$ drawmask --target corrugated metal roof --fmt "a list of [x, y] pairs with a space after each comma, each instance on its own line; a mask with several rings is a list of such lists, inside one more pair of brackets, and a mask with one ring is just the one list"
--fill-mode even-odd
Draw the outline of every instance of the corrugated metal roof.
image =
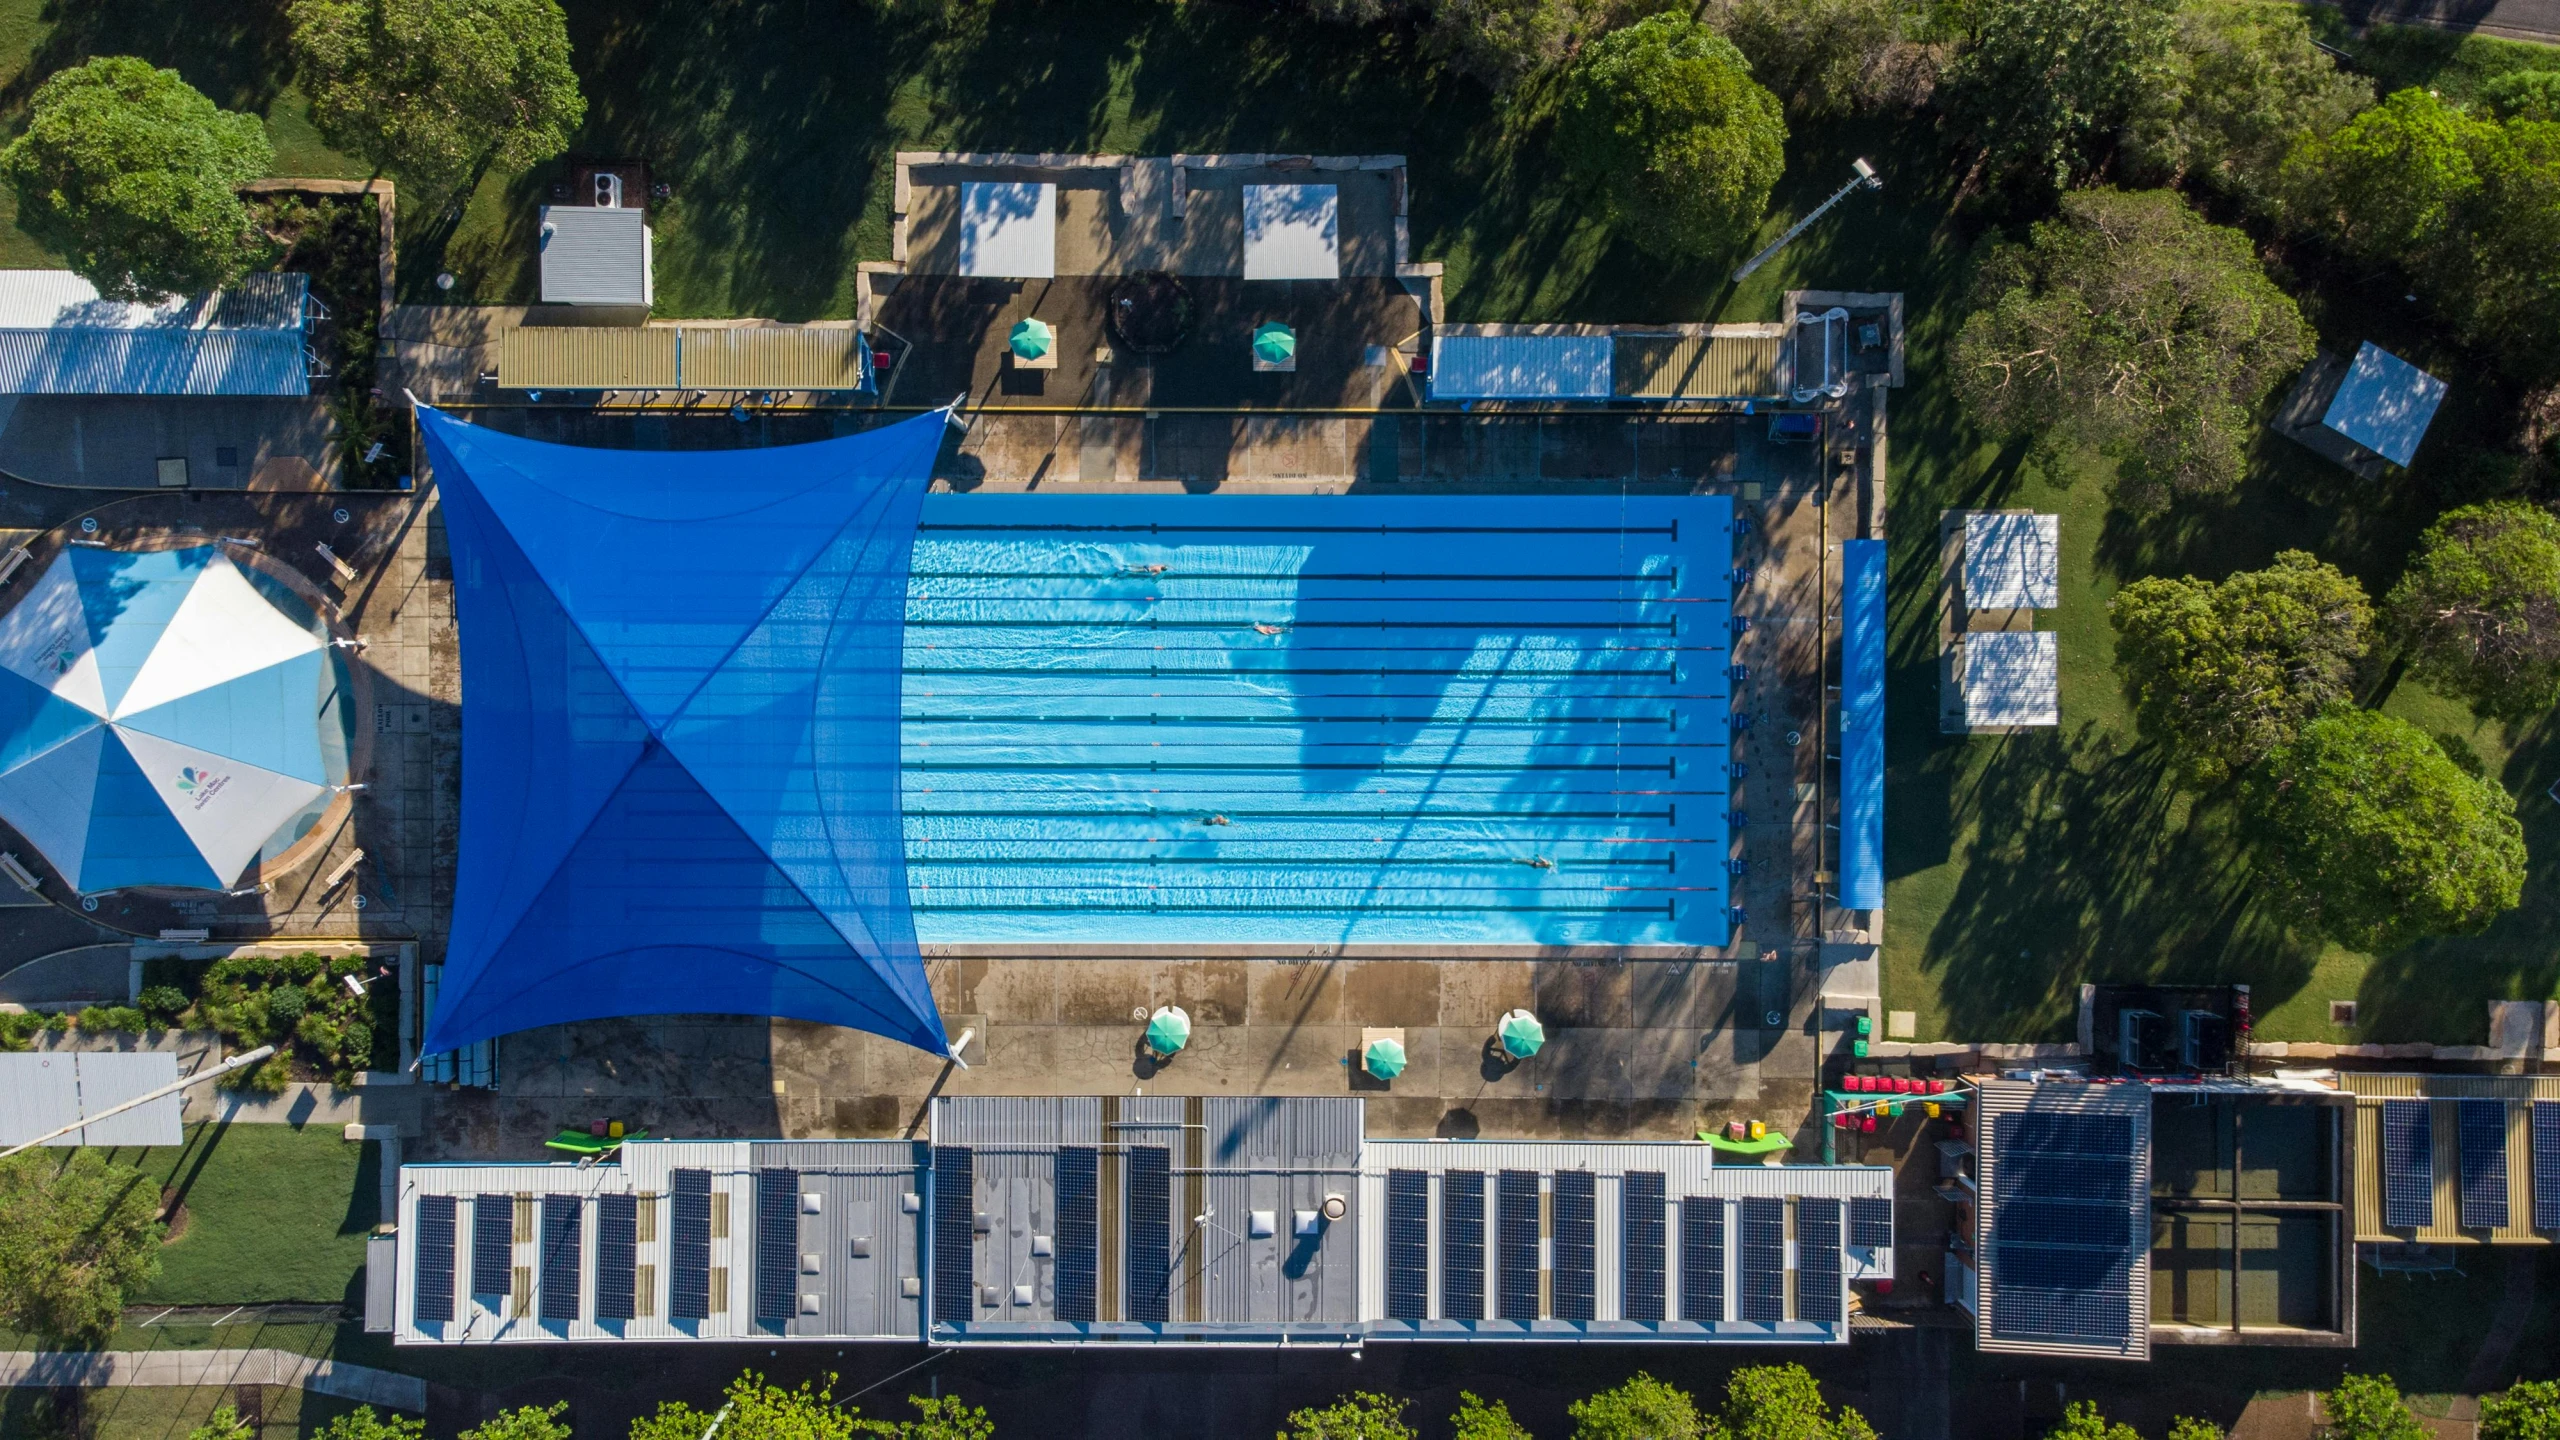
[[104, 300], [91, 282], [68, 270], [0, 270], [0, 329], [301, 329], [307, 314], [308, 276], [297, 272], [261, 272], [245, 276], [232, 284], [204, 295], [172, 297], [150, 304]]
[[653, 302], [651, 236], [641, 209], [581, 206], [546, 206], [540, 210], [541, 298], [546, 303], [645, 306]]
[[1430, 389], [1434, 399], [1607, 399], [1613, 396], [1612, 366], [1615, 343], [1613, 336], [1602, 334], [1544, 334], [1442, 335], [1435, 337]]
[[[2533, 1101], [2560, 1101], [2560, 1076], [2498, 1076], [2345, 1072], [2340, 1077], [2342, 1086], [2357, 1096], [2354, 1156], [2354, 1214], [2358, 1241], [2376, 1243], [2413, 1242], [2431, 1244], [2550, 1244], [2560, 1237], [2534, 1229], [2531, 1115]], [[2429, 1100], [2433, 1195], [2432, 1224], [2414, 1229], [2386, 1229], [2380, 1116], [2384, 1099]], [[2509, 1223], [2492, 1228], [2467, 1228], [2460, 1224], [2460, 1101], [2481, 1099], [2504, 1101]]]
[[[49, 1052], [0, 1055], [0, 1147], [20, 1144], [178, 1081], [177, 1056], [166, 1052]], [[173, 1094], [47, 1143], [54, 1146], [136, 1146], [182, 1144], [181, 1097]]]
[[500, 386], [511, 389], [567, 389], [678, 388], [678, 331], [663, 327], [594, 327], [548, 326], [515, 328], [502, 334], [498, 369]]
[[1783, 393], [1781, 374], [1785, 342], [1775, 335], [1621, 335], [1615, 337], [1614, 374], [1617, 395], [1632, 398], [1666, 399], [1776, 398]]
[[2363, 1101], [2387, 1098], [2500, 1098], [2514, 1100], [2538, 1099], [2560, 1101], [2560, 1075], [2535, 1076], [2525, 1075], [2503, 1076], [2345, 1071], [2339, 1075], [2340, 1086]]
[[[1975, 1252], [1992, 1260], [1980, 1273], [1976, 1346], [1984, 1351], [2145, 1359], [2149, 1357], [2150, 1283], [2151, 1094], [2148, 1086], [1994, 1081], [1977, 1084], [1975, 1136], [1980, 1190], [1986, 1201], [1978, 1210]], [[2123, 1339], [2111, 1342], [2097, 1338], [2073, 1339], [2037, 1331], [2047, 1316], [2027, 1325], [2004, 1320], [2000, 1226], [2006, 1202], [2018, 1201], [2021, 1215], [2030, 1215], [2040, 1203], [2078, 1203], [2078, 1191], [2055, 1188], [2057, 1166], [2035, 1164], [2044, 1152], [2022, 1148], [2017, 1155], [2003, 1154], [2000, 1120], [2024, 1116], [2118, 1116], [2132, 1122], [2126, 1142], [2129, 1167], [2122, 1199], [2128, 1213], [2122, 1258], [2125, 1270]], [[2029, 1246], [2068, 1237], [2030, 1235], [2019, 1238]], [[2017, 1167], [2021, 1173], [2004, 1183], [2002, 1166]]]
[[759, 326], [714, 328], [682, 327], [680, 347], [680, 378], [684, 387], [711, 390], [799, 390], [848, 391], [868, 388], [868, 346], [863, 336], [848, 327]]
[[300, 396], [309, 394], [309, 360], [300, 333], [294, 330], [124, 329], [0, 329], [0, 394]]
[[1096, 1145], [1123, 1138], [1104, 1134], [1101, 1101], [1098, 1097], [971, 1097], [941, 1097], [935, 1101], [932, 1133], [935, 1144], [975, 1147], [1052, 1147], [1060, 1145]]

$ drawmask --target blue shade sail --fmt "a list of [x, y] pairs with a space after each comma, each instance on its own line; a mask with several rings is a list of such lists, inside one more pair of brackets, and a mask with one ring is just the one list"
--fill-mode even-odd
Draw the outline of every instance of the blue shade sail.
[[1883, 810], [1885, 768], [1886, 560], [1883, 541], [1853, 540], [1843, 544], [1840, 849], [1840, 904], [1844, 909], [1873, 910], [1884, 905]]
[[899, 796], [900, 685], [908, 564], [918, 507], [946, 426], [940, 413], [817, 445], [716, 452], [614, 452], [558, 446], [495, 433], [422, 408], [419, 419], [442, 495], [452, 552], [464, 674], [462, 838], [444, 980], [424, 1048], [431, 1053], [535, 1026], [628, 1014], [709, 1013], [784, 1016], [872, 1031], [939, 1054], [949, 1043], [925, 981], [908, 903]]

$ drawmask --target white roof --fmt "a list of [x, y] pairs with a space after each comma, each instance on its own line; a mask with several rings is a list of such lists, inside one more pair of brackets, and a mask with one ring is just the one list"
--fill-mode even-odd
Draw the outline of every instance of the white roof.
[[1978, 609], [2058, 607], [2058, 515], [1978, 514], [1966, 518], [1965, 529], [1964, 581], [1966, 605]]
[[1331, 184], [1276, 184], [1243, 186], [1243, 277], [1247, 279], [1336, 279], [1340, 278], [1338, 188]]
[[2348, 374], [2333, 397], [2322, 424], [2402, 467], [2408, 467], [2446, 392], [2447, 383], [2366, 341], [2361, 345]]
[[1056, 272], [1057, 186], [1046, 182], [964, 182], [960, 187], [959, 274], [997, 278], [1053, 278]]
[[[94, 1052], [50, 1051], [0, 1055], [0, 1147], [18, 1145], [177, 1081], [177, 1056], [164, 1052]], [[52, 1146], [142, 1146], [182, 1144], [180, 1095], [172, 1094], [48, 1142]]]
[[1977, 632], [1964, 636], [1963, 690], [1969, 727], [2058, 726], [2058, 646], [2053, 632]]
[[1429, 389], [1434, 399], [1609, 399], [1613, 394], [1614, 337], [1606, 335], [1499, 334], [1443, 334], [1434, 337]]
[[187, 329], [299, 330], [303, 323], [308, 277], [300, 273], [264, 272], [243, 276], [231, 285], [203, 295], [174, 296], [149, 304], [103, 299], [93, 284], [72, 271], [0, 269], [0, 331]]
[[540, 213], [541, 299], [551, 304], [651, 305], [654, 300], [652, 238], [641, 209], [585, 206], [545, 206]]

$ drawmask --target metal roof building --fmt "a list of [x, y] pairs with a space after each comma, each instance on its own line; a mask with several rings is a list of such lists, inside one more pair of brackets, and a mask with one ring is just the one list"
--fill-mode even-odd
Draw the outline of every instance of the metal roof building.
[[370, 1319], [405, 1344], [631, 1340], [901, 1339], [964, 1344], [1160, 1343], [1269, 1345], [1425, 1338], [1847, 1342], [1850, 1282], [1891, 1274], [1891, 1172], [1882, 1166], [1716, 1167], [1705, 1145], [1366, 1140], [1359, 1098], [1105, 1097], [937, 1099], [928, 1141], [633, 1142], [605, 1164], [409, 1165], [400, 1171], [394, 1275]]
[[[163, 1052], [51, 1051], [0, 1055], [0, 1149], [21, 1144], [178, 1081], [177, 1056]], [[51, 1147], [180, 1145], [182, 1095], [172, 1094], [47, 1142]]]
[[1977, 1182], [1982, 1201], [1975, 1231], [1977, 1343], [1983, 1350], [2141, 1359], [2149, 1355], [2150, 1090], [2144, 1086], [1989, 1082], [1977, 1086]]
[[1962, 685], [1967, 725], [1976, 728], [2051, 726], [2060, 724], [2058, 697], [2058, 641], [2055, 632], [2012, 631], [2008, 632], [1981, 631], [1964, 634], [1961, 647]]
[[539, 229], [541, 298], [545, 304], [560, 304], [648, 307], [654, 300], [652, 235], [641, 209], [598, 206], [546, 206], [541, 208]]
[[313, 365], [304, 334], [312, 306], [305, 274], [274, 272], [249, 275], [222, 290], [150, 304], [105, 300], [89, 282], [68, 271], [0, 270], [0, 394], [97, 395], [307, 396]]
[[1964, 517], [1964, 603], [1970, 609], [2057, 608], [2059, 604], [2058, 516], [2015, 512], [1973, 512]]
[[2549, 1244], [2560, 1238], [2560, 1077], [2349, 1073], [2341, 1081], [2355, 1098], [2354, 1179], [2357, 1240], [2370, 1243], [2471, 1244]]

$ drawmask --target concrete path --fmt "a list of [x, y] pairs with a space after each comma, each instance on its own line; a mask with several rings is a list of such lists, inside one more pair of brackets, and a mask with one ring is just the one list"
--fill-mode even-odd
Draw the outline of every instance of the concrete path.
[[2560, 0], [2325, 0], [2339, 8], [2350, 21], [2360, 26], [2375, 23], [2403, 24], [2545, 43], [2560, 43]]
[[396, 1410], [423, 1411], [427, 1403], [427, 1383], [421, 1378], [272, 1348], [247, 1349], [74, 1352], [0, 1352], [0, 1387], [184, 1387], [277, 1384]]
[[0, 1002], [47, 1008], [92, 1004], [121, 1005], [129, 1002], [131, 944], [88, 944], [35, 958], [0, 973]]

